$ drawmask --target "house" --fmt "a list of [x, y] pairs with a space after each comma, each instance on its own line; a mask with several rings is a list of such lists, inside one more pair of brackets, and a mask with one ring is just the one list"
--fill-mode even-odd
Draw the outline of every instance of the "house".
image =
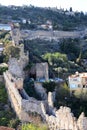
[[45, 24], [37, 25], [37, 28], [40, 29], [49, 30], [53, 30], [53, 26], [51, 21], [47, 20]]
[[82, 90], [87, 89], [87, 72], [81, 73], [76, 72], [74, 75], [70, 75], [68, 78], [68, 79], [70, 90], [71, 91], [73, 92], [79, 89]]

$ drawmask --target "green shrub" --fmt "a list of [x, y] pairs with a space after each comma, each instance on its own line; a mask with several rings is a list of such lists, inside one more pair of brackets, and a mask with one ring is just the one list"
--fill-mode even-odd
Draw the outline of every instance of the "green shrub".
[[8, 62], [10, 55], [12, 57], [19, 58], [20, 53], [20, 49], [19, 48], [12, 45], [7, 45], [4, 50], [3, 52], [4, 58], [4, 62]]
[[24, 88], [27, 93], [30, 97], [33, 97], [37, 99], [37, 100], [41, 100], [41, 98], [36, 92], [34, 86], [34, 81], [24, 81]]
[[9, 122], [8, 126], [12, 128], [16, 128], [19, 124], [20, 120], [19, 122], [19, 119], [15, 118], [17, 119], [11, 119]]
[[47, 94], [49, 91], [52, 92], [55, 90], [56, 84], [55, 82], [51, 81], [47, 82], [44, 82], [43, 85], [44, 89], [45, 87]]
[[42, 124], [38, 126], [37, 126], [33, 124], [23, 124], [22, 126], [22, 130], [48, 130], [48, 129], [47, 125], [43, 124]]
[[9, 69], [7, 68], [9, 67], [0, 67], [0, 75], [4, 74], [2, 73], [4, 72]]
[[0, 103], [7, 103], [7, 95], [4, 84], [0, 82]]

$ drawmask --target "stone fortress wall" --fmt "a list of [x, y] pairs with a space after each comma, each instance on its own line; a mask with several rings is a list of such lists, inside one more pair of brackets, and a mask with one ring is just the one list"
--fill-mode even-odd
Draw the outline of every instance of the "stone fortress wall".
[[48, 124], [50, 130], [87, 130], [87, 117], [84, 116], [84, 113], [81, 114], [78, 119], [76, 119], [71, 111], [71, 109], [67, 107], [62, 107], [61, 105], [60, 109], [55, 112], [55, 116], [51, 115], [51, 116], [46, 115], [46, 120]]
[[18, 46], [20, 50], [20, 55], [19, 59], [11, 57], [10, 58], [8, 64], [8, 68], [11, 74], [13, 75], [21, 78], [22, 76], [24, 79], [24, 73], [23, 68], [28, 64], [29, 60], [29, 56], [28, 52], [26, 53], [24, 53], [24, 45], [22, 44], [19, 46]]
[[[36, 112], [37, 113], [42, 117], [44, 121], [46, 121], [48, 125], [50, 130], [87, 130], [87, 117], [84, 116], [84, 113], [82, 113], [78, 119], [75, 118], [69, 107], [65, 107], [61, 106], [60, 109], [56, 110], [53, 105], [54, 99], [54, 93], [48, 92], [48, 98], [46, 94], [45, 96], [45, 92], [42, 88], [42, 85], [36, 82], [35, 84], [36, 86], [36, 91], [37, 91], [43, 95], [43, 93], [45, 98], [41, 101], [39, 101], [33, 98], [28, 96], [26, 92], [24, 91], [23, 86], [23, 79], [22, 75], [20, 76], [19, 74], [14, 68], [19, 66], [20, 68], [20, 65], [17, 59], [14, 60], [16, 60], [17, 64], [14, 64], [16, 63], [11, 61], [15, 59], [12, 59], [11, 58], [9, 66], [9, 70], [5, 72], [4, 71], [4, 76], [5, 84], [7, 91], [9, 99], [11, 103], [11, 105], [15, 111], [20, 120], [26, 122], [32, 122], [32, 121], [29, 114], [30, 112], [32, 113]], [[19, 69], [19, 71], [23, 72], [23, 67], [28, 63], [28, 59], [26, 59], [26, 57], [23, 51], [23, 48], [21, 48], [20, 63], [21, 61], [22, 65], [21, 69]], [[10, 68], [14, 67], [13, 68], [13, 69]], [[38, 90], [39, 87], [39, 92]], [[41, 73], [42, 75], [42, 72]]]
[[29, 113], [35, 112], [39, 114], [43, 119], [44, 120], [47, 122], [50, 129], [51, 130], [82, 130], [87, 130], [87, 117], [85, 117], [83, 113], [82, 113], [78, 119], [75, 118], [73, 114], [72, 112], [71, 114], [71, 109], [67, 107], [62, 107], [61, 105], [60, 109], [56, 110], [55, 109], [53, 106], [53, 100], [52, 93], [48, 94], [48, 103], [47, 105], [47, 101], [39, 101], [33, 98], [28, 96], [23, 89], [24, 93], [24, 94], [26, 98], [24, 100], [17, 89], [22, 87], [17, 87], [20, 85], [15, 81], [20, 80], [18, 81], [23, 82], [19, 79], [14, 79], [14, 78], [8, 71], [4, 73], [5, 85], [9, 96], [10, 102], [11, 100], [11, 105], [15, 111], [17, 115], [22, 122], [24, 121], [31, 122], [31, 120], [29, 116]]
[[[28, 112], [35, 112], [42, 116], [43, 119], [44, 117], [43, 111], [42, 107], [46, 106], [46, 101], [39, 101], [31, 97], [30, 97], [27, 95], [22, 87], [24, 86], [22, 85], [21, 87], [21, 85], [23, 82], [23, 80], [18, 79], [20, 78], [15, 78], [11, 75], [9, 71], [6, 71], [4, 74], [5, 85], [8, 93], [9, 99], [11, 103], [11, 105], [15, 111], [17, 115], [21, 121], [25, 121], [29, 122], [30, 121]], [[25, 98], [21, 96], [21, 94], [19, 92], [20, 89], [22, 89], [22, 92], [25, 97]], [[16, 82], [19, 80], [21, 82]], [[20, 88], [19, 86], [20, 83]]]
[[21, 30], [20, 35], [21, 33], [21, 38], [28, 39], [26, 40], [38, 39], [36, 38], [47, 40], [45, 39], [49, 40], [53, 40], [51, 39], [58, 40], [64, 38], [76, 38], [80, 37], [83, 33], [81, 30], [81, 32], [77, 31], [58, 31], [54, 30], [56, 31], [51, 31], [37, 30]]

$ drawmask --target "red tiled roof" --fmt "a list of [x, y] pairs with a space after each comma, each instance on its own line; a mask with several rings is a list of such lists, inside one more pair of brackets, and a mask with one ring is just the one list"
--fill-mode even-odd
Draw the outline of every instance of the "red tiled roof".
[[15, 130], [15, 129], [7, 127], [1, 126], [0, 125], [0, 130]]

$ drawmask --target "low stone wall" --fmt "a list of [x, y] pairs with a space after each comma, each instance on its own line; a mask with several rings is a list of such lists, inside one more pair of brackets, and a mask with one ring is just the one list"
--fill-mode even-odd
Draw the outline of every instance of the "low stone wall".
[[[26, 111], [28, 113], [28, 112], [37, 113], [38, 115], [41, 115], [44, 120], [46, 118], [44, 117], [45, 107], [47, 106], [43, 104], [46, 104], [46, 102], [38, 101], [32, 98], [30, 98], [29, 100], [25, 100], [24, 99], [22, 100], [22, 107], [24, 111]], [[42, 108], [42, 106], [45, 106]], [[44, 108], [44, 109], [43, 109]], [[43, 112], [44, 111], [44, 112]]]

